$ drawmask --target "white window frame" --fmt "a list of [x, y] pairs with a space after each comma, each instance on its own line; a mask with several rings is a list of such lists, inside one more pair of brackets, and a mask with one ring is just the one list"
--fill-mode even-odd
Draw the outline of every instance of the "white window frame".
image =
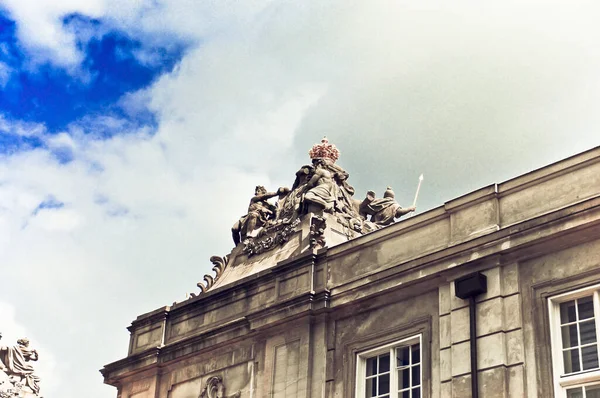
[[600, 383], [600, 369], [584, 371], [584, 370], [565, 376], [563, 357], [560, 317], [560, 304], [569, 301], [592, 295], [594, 307], [594, 317], [595, 321], [598, 351], [600, 358], [600, 284], [587, 287], [565, 293], [548, 298], [548, 303], [553, 373], [555, 398], [567, 398], [567, 389], [572, 388]]
[[398, 372], [393, 360], [395, 356], [394, 350], [400, 347], [413, 345], [418, 343], [420, 348], [420, 385], [421, 397], [424, 397], [423, 375], [424, 361], [422, 338], [422, 334], [418, 334], [381, 346], [361, 352], [356, 354], [356, 371], [355, 398], [365, 398], [366, 364], [369, 358], [389, 352], [390, 354], [390, 390], [389, 394], [390, 398], [400, 398], [397, 389], [398, 383], [397, 376]]

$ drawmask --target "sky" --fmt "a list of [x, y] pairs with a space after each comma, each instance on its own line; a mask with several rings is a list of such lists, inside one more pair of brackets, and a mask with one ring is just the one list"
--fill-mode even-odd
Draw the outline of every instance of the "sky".
[[212, 267], [209, 256], [227, 254], [233, 247], [229, 228], [245, 212], [255, 185], [265, 185], [269, 190], [292, 185], [297, 169], [309, 162], [308, 149], [325, 135], [342, 151], [338, 163], [348, 171], [359, 200], [370, 188], [381, 196], [389, 184], [402, 204], [411, 204], [420, 173], [425, 174], [416, 212], [423, 212], [476, 189], [514, 177], [598, 145], [600, 118], [600, 4], [595, 1], [383, 1], [277, 1], [55, 0], [0, 0], [0, 319], [1, 345], [12, 345], [25, 334], [41, 355], [36, 367], [42, 379], [42, 391], [47, 398], [115, 398], [117, 389], [103, 384], [99, 368], [126, 356], [129, 336], [126, 327], [138, 315], [183, 299]]

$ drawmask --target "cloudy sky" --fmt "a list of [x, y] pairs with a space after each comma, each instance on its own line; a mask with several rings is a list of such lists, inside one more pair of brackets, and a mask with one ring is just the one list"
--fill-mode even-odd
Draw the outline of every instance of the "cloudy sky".
[[115, 398], [116, 389], [102, 384], [99, 368], [126, 355], [129, 335], [125, 328], [137, 315], [184, 298], [211, 267], [209, 256], [227, 254], [232, 247], [229, 228], [244, 213], [255, 185], [262, 184], [271, 189], [292, 184], [296, 169], [308, 161], [307, 150], [325, 134], [342, 152], [339, 162], [347, 171], [360, 199], [369, 188], [380, 194], [391, 184], [401, 203], [410, 204], [420, 172], [425, 176], [417, 211], [432, 209], [453, 198], [492, 183], [502, 181], [598, 145], [600, 134], [600, 7], [596, 1], [504, 1], [498, 2], [438, 1], [275, 1], [1, 0], [0, 5], [0, 328], [5, 346], [26, 334], [42, 357], [36, 365], [43, 379], [42, 390], [48, 398]]

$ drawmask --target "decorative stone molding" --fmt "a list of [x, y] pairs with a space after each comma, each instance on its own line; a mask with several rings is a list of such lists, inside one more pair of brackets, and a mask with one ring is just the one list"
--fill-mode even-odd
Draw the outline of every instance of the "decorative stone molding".
[[310, 245], [312, 249], [325, 247], [326, 243], [324, 234], [326, 226], [326, 221], [324, 217], [320, 216], [315, 216], [311, 218], [310, 233]]
[[283, 224], [276, 226], [268, 231], [266, 234], [261, 237], [253, 238], [249, 238], [244, 245], [243, 252], [249, 256], [257, 255], [282, 245], [288, 242], [295, 230], [295, 227], [300, 223], [300, 219], [298, 218], [288, 224]]
[[214, 284], [221, 276], [225, 270], [228, 264], [228, 256], [221, 257], [217, 256], [211, 256], [210, 259], [214, 266], [212, 269], [215, 273], [214, 277], [208, 274], [204, 276], [205, 285], [204, 283], [198, 281], [197, 285], [200, 289], [202, 293], [203, 293], [210, 289]]
[[225, 387], [221, 376], [213, 376], [208, 379], [204, 388], [202, 389], [198, 398], [238, 398], [242, 395], [239, 391], [233, 395], [227, 396], [225, 392]]

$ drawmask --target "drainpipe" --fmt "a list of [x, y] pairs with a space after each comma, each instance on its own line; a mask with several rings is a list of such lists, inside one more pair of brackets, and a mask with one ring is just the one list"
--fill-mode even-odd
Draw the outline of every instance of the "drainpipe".
[[469, 301], [470, 323], [470, 351], [471, 373], [471, 398], [478, 398], [478, 385], [477, 362], [476, 321], [476, 303], [475, 298], [479, 295], [487, 292], [487, 280], [485, 275], [480, 272], [472, 273], [455, 280], [455, 297]]

